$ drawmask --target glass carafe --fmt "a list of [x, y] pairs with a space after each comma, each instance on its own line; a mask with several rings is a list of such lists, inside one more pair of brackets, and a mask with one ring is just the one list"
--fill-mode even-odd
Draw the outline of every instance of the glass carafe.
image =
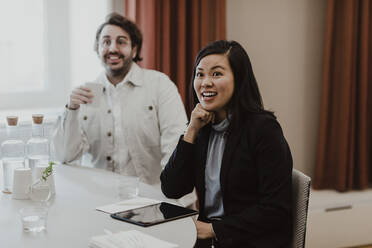
[[32, 201], [42, 203], [47, 203], [51, 196], [51, 190], [49, 185], [46, 180], [42, 179], [44, 178], [38, 178], [30, 187], [30, 197]]
[[32, 126], [32, 137], [28, 140], [27, 145], [27, 154], [29, 166], [33, 172], [35, 168], [36, 164], [43, 164], [47, 165], [49, 163], [50, 147], [49, 140], [44, 137], [43, 120], [43, 115], [38, 115], [34, 114], [32, 117], [33, 121]]
[[25, 146], [24, 142], [20, 138], [20, 134], [18, 126], [17, 127], [18, 121], [18, 116], [7, 116], [7, 139], [1, 144], [1, 148], [3, 169], [3, 193], [12, 193], [14, 169], [20, 167], [25, 167]]

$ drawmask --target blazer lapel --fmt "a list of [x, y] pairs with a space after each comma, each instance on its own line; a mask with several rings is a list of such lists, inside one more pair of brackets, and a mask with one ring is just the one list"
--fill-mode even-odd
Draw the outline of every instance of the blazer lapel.
[[204, 209], [205, 193], [205, 173], [207, 154], [208, 150], [209, 138], [211, 129], [211, 125], [208, 125], [202, 129], [200, 133], [198, 144], [200, 149], [198, 149], [199, 155], [198, 154], [198, 159], [199, 163], [196, 170], [196, 181], [197, 179], [196, 185], [199, 185], [199, 189], [198, 193], [200, 209]]
[[236, 150], [239, 143], [242, 131], [242, 129], [239, 129], [234, 135], [235, 138], [232, 138], [232, 136], [228, 134], [227, 140], [226, 142], [222, 160], [220, 175], [220, 181], [222, 196], [224, 193], [225, 188], [226, 190], [228, 172], [230, 169], [232, 165], [232, 158]]

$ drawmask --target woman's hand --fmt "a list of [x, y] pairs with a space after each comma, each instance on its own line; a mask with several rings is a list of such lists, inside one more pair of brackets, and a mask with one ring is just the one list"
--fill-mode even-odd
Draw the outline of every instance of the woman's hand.
[[197, 234], [197, 238], [200, 239], [206, 239], [215, 237], [214, 230], [213, 232], [212, 224], [199, 221], [195, 220], [194, 219], [195, 226], [196, 224]]
[[91, 99], [93, 96], [90, 89], [86, 87], [82, 86], [80, 86], [72, 90], [70, 97], [70, 98], [68, 106], [69, 109], [74, 110], [78, 109], [80, 106], [80, 104], [84, 104], [89, 103], [92, 101]]
[[204, 110], [199, 102], [194, 109], [191, 114], [190, 122], [187, 128], [187, 130], [184, 136], [184, 140], [190, 143], [194, 143], [195, 138], [200, 129], [206, 125], [210, 122], [214, 122], [215, 114], [211, 112]]

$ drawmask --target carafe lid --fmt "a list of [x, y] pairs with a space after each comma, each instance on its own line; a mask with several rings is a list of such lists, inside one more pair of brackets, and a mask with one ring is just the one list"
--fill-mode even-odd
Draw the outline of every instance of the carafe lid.
[[34, 114], [32, 115], [33, 123], [36, 124], [42, 124], [43, 122], [43, 115], [41, 114]]
[[17, 126], [18, 120], [18, 116], [7, 116], [6, 119], [7, 117], [7, 122], [9, 126]]

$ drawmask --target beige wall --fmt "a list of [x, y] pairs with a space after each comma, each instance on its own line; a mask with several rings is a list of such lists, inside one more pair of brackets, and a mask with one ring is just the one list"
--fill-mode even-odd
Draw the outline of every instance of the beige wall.
[[319, 109], [321, 93], [322, 61], [326, 1], [322, 0], [227, 0], [227, 38], [240, 42], [246, 49], [250, 57], [266, 108], [274, 111], [278, 117], [291, 148], [294, 160], [294, 167], [312, 176], [316, 159], [316, 150]]

